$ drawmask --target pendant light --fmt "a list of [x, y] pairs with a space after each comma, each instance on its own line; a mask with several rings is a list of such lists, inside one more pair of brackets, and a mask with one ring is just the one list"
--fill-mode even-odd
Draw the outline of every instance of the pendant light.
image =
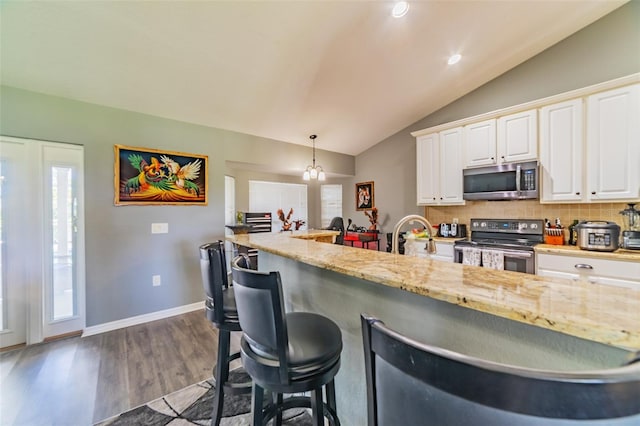
[[316, 166], [315, 153], [315, 140], [317, 137], [317, 135], [313, 134], [309, 136], [312, 141], [312, 149], [313, 154], [312, 165], [307, 166], [307, 167], [303, 174], [303, 180], [308, 181], [317, 179], [319, 181], [326, 181], [326, 176], [321, 166]]

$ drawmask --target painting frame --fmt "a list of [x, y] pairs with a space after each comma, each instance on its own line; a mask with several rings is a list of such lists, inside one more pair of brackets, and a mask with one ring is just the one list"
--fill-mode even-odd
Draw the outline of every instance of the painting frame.
[[374, 188], [374, 181], [369, 181], [367, 182], [361, 182], [355, 184], [355, 196], [356, 210], [359, 211], [370, 210], [375, 207]]
[[208, 205], [208, 156], [177, 151], [138, 147], [114, 144], [114, 206], [139, 205]]

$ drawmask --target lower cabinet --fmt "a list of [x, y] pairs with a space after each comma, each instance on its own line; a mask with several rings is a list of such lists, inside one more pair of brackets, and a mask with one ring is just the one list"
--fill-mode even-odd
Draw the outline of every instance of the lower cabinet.
[[537, 275], [552, 277], [572, 279], [576, 281], [634, 288], [640, 289], [640, 263], [636, 261], [632, 261], [601, 259], [586, 256], [582, 256], [555, 254], [537, 253], [536, 271]]
[[428, 258], [453, 263], [454, 257], [453, 241], [436, 241], [436, 253], [430, 255], [427, 251], [427, 247], [428, 239], [410, 239], [405, 241], [405, 255], [424, 258]]

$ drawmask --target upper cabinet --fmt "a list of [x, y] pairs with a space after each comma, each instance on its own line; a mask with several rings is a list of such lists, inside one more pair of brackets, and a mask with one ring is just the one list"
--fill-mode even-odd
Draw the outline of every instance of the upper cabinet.
[[534, 161], [540, 161], [540, 203], [640, 202], [640, 72], [632, 75], [572, 91], [435, 126], [410, 133], [418, 140], [418, 159], [417, 182], [418, 204], [463, 204], [463, 190], [462, 169]]
[[[579, 202], [622, 201], [637, 200], [640, 194], [640, 85], [636, 85], [590, 95], [586, 100], [586, 116], [583, 99], [577, 99], [540, 108], [540, 152], [542, 183], [542, 191], [541, 202]], [[586, 127], [586, 136], [582, 131]]]
[[440, 133], [440, 204], [463, 204], [463, 182], [462, 163], [463, 153], [462, 149], [463, 133], [461, 126], [456, 128], [447, 130]]
[[596, 94], [588, 97], [587, 104], [587, 159], [588, 187], [587, 199], [591, 201], [637, 199], [640, 195], [640, 85], [635, 85]]
[[491, 165], [496, 164], [496, 119], [490, 119], [481, 122], [470, 124], [464, 127], [464, 143], [465, 149], [466, 167], [471, 167]]
[[416, 141], [417, 177], [417, 205], [436, 204], [439, 197], [439, 134], [435, 133], [428, 135], [419, 137]]
[[555, 202], [579, 202], [585, 197], [583, 186], [583, 102], [581, 98], [544, 107], [540, 109], [540, 150], [541, 182], [542, 186], [541, 201]]
[[501, 117], [497, 121], [497, 144], [498, 164], [509, 162], [519, 162], [524, 161], [537, 160], [537, 110], [530, 110]]
[[535, 109], [501, 117], [470, 124], [464, 127], [465, 144], [465, 167], [471, 167], [497, 165], [505, 163], [518, 162], [537, 160], [537, 113]]
[[462, 195], [462, 126], [436, 133], [418, 137], [416, 142], [417, 158], [417, 205], [446, 205], [465, 204]]

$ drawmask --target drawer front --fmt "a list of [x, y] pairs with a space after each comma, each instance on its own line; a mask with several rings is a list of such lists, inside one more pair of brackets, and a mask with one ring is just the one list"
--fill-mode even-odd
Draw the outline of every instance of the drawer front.
[[538, 268], [540, 269], [560, 271], [571, 274], [590, 275], [594, 275], [602, 277], [613, 277], [640, 282], [640, 263], [636, 262], [632, 262], [603, 259], [597, 259], [585, 257], [555, 255], [545, 254], [538, 254]]

